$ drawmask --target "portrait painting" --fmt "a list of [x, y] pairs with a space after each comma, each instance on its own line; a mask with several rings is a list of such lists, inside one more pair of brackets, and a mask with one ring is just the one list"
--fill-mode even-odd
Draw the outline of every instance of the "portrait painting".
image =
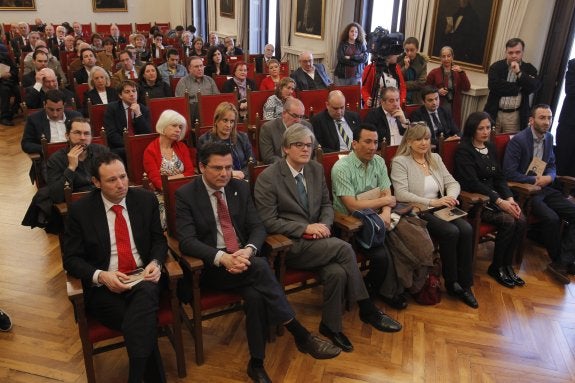
[[220, 16], [223, 17], [231, 18], [235, 18], [235, 0], [220, 0]]
[[466, 68], [486, 72], [489, 64], [489, 56], [494, 36], [499, 4], [499, 0], [437, 0], [435, 4], [431, 38], [431, 60], [439, 62], [440, 51], [443, 46], [449, 46], [453, 48], [455, 61]]
[[127, 0], [92, 0], [93, 4], [93, 12], [128, 12], [127, 4]]
[[325, 0], [297, 0], [295, 3], [295, 18], [294, 16], [295, 27], [294, 25], [295, 35], [312, 38], [323, 39], [324, 35], [325, 7]]
[[0, 0], [0, 10], [36, 10], [35, 0]]

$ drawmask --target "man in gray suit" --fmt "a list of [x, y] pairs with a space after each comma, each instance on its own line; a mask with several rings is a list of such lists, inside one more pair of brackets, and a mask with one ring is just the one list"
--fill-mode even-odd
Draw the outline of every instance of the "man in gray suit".
[[284, 104], [284, 108], [281, 117], [273, 120], [268, 121], [262, 125], [259, 137], [259, 150], [262, 161], [266, 164], [270, 164], [282, 159], [282, 137], [287, 128], [296, 123], [302, 124], [311, 129], [311, 125], [307, 121], [303, 119], [305, 108], [301, 101], [293, 97], [289, 97]]
[[286, 158], [273, 164], [258, 177], [255, 188], [256, 207], [268, 233], [279, 233], [288, 237], [293, 241], [293, 245], [286, 258], [286, 265], [291, 268], [317, 271], [324, 286], [324, 300], [322, 318], [319, 331], [345, 351], [351, 351], [354, 347], [342, 331], [342, 322], [343, 302], [347, 299], [358, 302], [360, 319], [381, 331], [392, 332], [401, 330], [401, 324], [386, 315], [376, 307], [370, 299], [357, 264], [356, 256], [350, 244], [331, 236], [331, 226], [333, 222], [334, 213], [324, 175], [324, 170], [320, 164], [310, 160], [315, 137], [309, 128], [295, 125], [284, 133], [282, 145]]

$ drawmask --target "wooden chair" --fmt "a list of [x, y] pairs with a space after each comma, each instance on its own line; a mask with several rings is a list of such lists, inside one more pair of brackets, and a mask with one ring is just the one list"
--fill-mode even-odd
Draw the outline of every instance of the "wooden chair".
[[304, 104], [305, 108], [305, 114], [310, 118], [316, 113], [323, 111], [326, 108], [325, 103], [327, 99], [329, 93], [329, 89], [321, 89], [317, 90], [298, 90], [296, 97]]
[[132, 24], [130, 23], [127, 23], [123, 24], [117, 24], [120, 34], [127, 37], [128, 36], [133, 32]]
[[268, 98], [274, 94], [274, 90], [270, 90], [256, 91], [248, 90], [247, 92], [248, 116], [247, 121], [248, 125], [256, 125], [257, 121], [256, 119], [256, 115], [263, 116], [263, 107]]
[[[86, 313], [82, 283], [80, 279], [68, 275], [66, 284], [68, 297], [74, 307], [74, 311], [81, 342], [88, 383], [95, 383], [96, 379], [93, 361], [94, 355], [119, 348], [124, 347], [123, 339], [116, 339], [122, 337], [122, 333], [111, 329], [98, 322]], [[162, 268], [162, 273], [166, 275], [169, 281], [167, 290], [162, 291], [158, 316], [158, 327], [160, 327], [160, 336], [167, 336], [175, 351], [178, 374], [180, 378], [186, 377], [185, 357], [181, 330], [180, 307], [177, 295], [177, 281], [183, 277], [182, 269], [172, 257], [168, 256]], [[83, 197], [90, 192], [72, 193], [68, 185], [68, 190], [65, 190], [66, 201], [67, 205]], [[104, 345], [96, 347], [96, 344], [106, 341]], [[118, 341], [110, 343], [114, 339]]]
[[212, 77], [214, 80], [219, 91], [222, 92], [223, 92], [223, 87], [227, 80], [232, 77], [225, 75], [219, 75], [213, 74]]
[[92, 136], [97, 137], [103, 132], [105, 132], [104, 121], [104, 117], [108, 104], [101, 104], [93, 105], [89, 99], [87, 100], [88, 116], [92, 130]]
[[180, 253], [177, 237], [175, 194], [180, 187], [190, 182], [195, 176], [171, 179], [164, 175], [162, 179], [162, 185], [168, 230], [167, 235], [170, 252], [177, 258], [192, 282], [192, 296], [190, 304], [192, 311], [191, 319], [182, 309], [182, 318], [190, 331], [194, 339], [196, 361], [196, 365], [202, 365], [205, 359], [203, 345], [202, 321], [226, 314], [241, 309], [241, 296], [236, 293], [217, 291], [204, 288], [200, 289], [200, 278], [204, 266], [203, 261], [190, 255]]
[[355, 112], [359, 112], [361, 105], [361, 85], [348, 85], [346, 86], [332, 86], [331, 89], [334, 90], [340, 90], [344, 94], [346, 102], [346, 108], [350, 110]]
[[419, 104], [409, 104], [404, 106], [404, 111], [406, 119], [410, 119], [413, 112], [420, 108], [422, 106]]
[[74, 89], [76, 104], [76, 108], [79, 110], [83, 110], [84, 106], [84, 97], [85, 93], [89, 90], [89, 84], [85, 83], [81, 84], [77, 84], [75, 79], [74, 82]]
[[170, 76], [169, 80], [170, 82], [170, 86], [172, 90], [173, 94], [175, 94], [175, 91], [177, 86], [179, 82], [182, 78], [183, 77], [178, 77]]
[[146, 36], [148, 35], [151, 28], [151, 22], [145, 23], [136, 23], [138, 22], [134, 23], [135, 27], [135, 31], [138, 33], [144, 34]]
[[95, 32], [101, 35], [102, 36], [108, 36], [110, 33], [110, 28], [111, 24], [101, 24], [95, 23]]
[[215, 110], [221, 102], [229, 102], [233, 104], [237, 107], [237, 98], [235, 93], [227, 93], [212, 95], [203, 95], [200, 93], [198, 93], [198, 102], [199, 122], [201, 126], [213, 125], [214, 120], [213, 119]]
[[92, 34], [92, 27], [91, 23], [87, 23], [89, 24], [81, 24], [82, 30], [83, 35], [86, 36], [91, 36]]
[[[187, 126], [190, 132], [193, 128], [190, 114], [189, 101], [189, 95], [186, 91], [183, 96], [177, 97], [169, 97], [150, 99], [146, 102], [150, 113], [150, 122], [153, 130], [154, 129], [162, 112], [168, 109], [176, 111], [185, 117]], [[185, 135], [189, 138], [189, 132]]]
[[126, 129], [123, 134], [124, 144], [126, 153], [127, 169], [128, 178], [133, 185], [141, 185], [144, 172], [143, 161], [144, 152], [149, 143], [150, 143], [160, 135], [158, 133], [154, 133], [135, 135], [130, 135]]

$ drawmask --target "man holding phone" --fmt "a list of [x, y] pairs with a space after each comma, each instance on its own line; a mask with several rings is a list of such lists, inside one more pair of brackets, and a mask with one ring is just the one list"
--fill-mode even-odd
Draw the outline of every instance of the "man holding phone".
[[97, 144], [91, 144], [92, 140], [91, 127], [88, 120], [82, 117], [76, 117], [71, 120], [66, 121], [66, 131], [65, 136], [68, 142], [67, 146], [54, 153], [48, 160], [47, 164], [48, 178], [47, 183], [50, 190], [50, 195], [53, 202], [58, 203], [64, 201], [64, 187], [67, 182], [74, 193], [77, 192], [93, 190], [94, 186], [91, 179], [91, 168], [95, 158], [99, 155], [109, 151], [107, 147]]

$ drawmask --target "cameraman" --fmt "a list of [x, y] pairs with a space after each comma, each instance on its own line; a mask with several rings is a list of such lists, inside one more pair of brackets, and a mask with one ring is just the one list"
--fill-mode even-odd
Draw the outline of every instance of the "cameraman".
[[406, 96], [406, 84], [398, 62], [398, 57], [403, 51], [402, 43], [404, 36], [400, 33], [390, 33], [381, 27], [377, 27], [375, 31], [371, 33], [368, 38], [368, 46], [369, 50], [372, 55], [372, 62], [364, 69], [362, 77], [362, 99], [364, 103], [364, 107], [377, 107], [380, 103], [379, 97], [382, 88], [393, 87], [399, 90], [401, 106], [405, 104]]

